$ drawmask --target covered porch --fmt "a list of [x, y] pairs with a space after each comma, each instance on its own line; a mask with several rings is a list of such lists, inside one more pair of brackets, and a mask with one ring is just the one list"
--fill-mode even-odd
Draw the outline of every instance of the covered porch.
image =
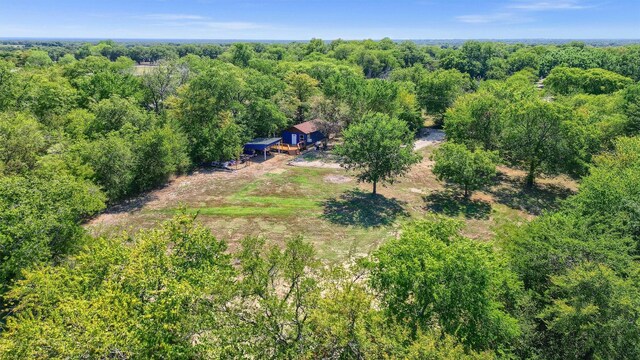
[[279, 137], [275, 138], [257, 138], [245, 144], [244, 147], [245, 152], [249, 151], [262, 152], [265, 160], [267, 159], [267, 152], [270, 148], [275, 146], [281, 144], [282, 138]]

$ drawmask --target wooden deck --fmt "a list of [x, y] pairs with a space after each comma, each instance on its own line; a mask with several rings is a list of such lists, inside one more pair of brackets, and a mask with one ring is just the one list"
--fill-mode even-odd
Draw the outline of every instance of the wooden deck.
[[303, 149], [300, 145], [296, 145], [284, 144], [280, 144], [274, 145], [270, 148], [272, 152], [276, 152], [277, 151], [290, 154], [291, 155], [299, 155]]

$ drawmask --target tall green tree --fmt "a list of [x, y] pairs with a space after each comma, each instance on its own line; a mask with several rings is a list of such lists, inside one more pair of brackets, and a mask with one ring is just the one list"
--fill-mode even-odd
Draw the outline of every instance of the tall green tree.
[[168, 62], [164, 61], [143, 75], [143, 84], [146, 90], [145, 94], [151, 108], [158, 114], [162, 113], [164, 109], [166, 101], [168, 97], [176, 94], [178, 87], [186, 83], [189, 75], [189, 70], [186, 65], [175, 62]]
[[87, 144], [83, 152], [83, 156], [93, 171], [92, 178], [96, 183], [102, 187], [107, 196], [110, 201], [116, 201], [130, 194], [133, 189], [133, 182], [135, 175], [136, 160], [131, 143], [128, 139], [124, 139], [119, 133], [113, 133], [109, 135]]
[[624, 101], [623, 110], [627, 118], [627, 124], [625, 128], [627, 134], [631, 136], [640, 134], [640, 85], [629, 86], [623, 93]]
[[186, 171], [190, 164], [187, 149], [187, 140], [183, 133], [178, 129], [168, 126], [162, 126], [141, 133], [136, 139], [133, 147], [136, 159], [135, 166], [135, 176], [133, 184], [138, 191], [145, 191], [162, 184], [168, 180], [171, 175]]
[[26, 74], [20, 74], [24, 77], [21, 83], [23, 87], [20, 92], [20, 107], [27, 111], [31, 111], [43, 124], [51, 124], [56, 116], [61, 116], [75, 106], [77, 99], [77, 93], [70, 83], [56, 71], [50, 71], [47, 73], [33, 70]]
[[[509, 256], [512, 267], [523, 282], [526, 289], [534, 294], [528, 316], [532, 324], [531, 345], [535, 352], [546, 358], [625, 357], [614, 350], [621, 346], [610, 344], [637, 341], [638, 322], [633, 320], [620, 328], [620, 317], [631, 319], [637, 311], [637, 294], [628, 291], [637, 281], [637, 263], [639, 218], [635, 199], [638, 195], [637, 181], [631, 180], [638, 176], [638, 138], [618, 140], [615, 151], [597, 157], [589, 175], [584, 178], [579, 192], [564, 203], [560, 211], [543, 215], [525, 226], [513, 228], [500, 236], [501, 246]], [[631, 351], [628, 356], [635, 357], [635, 353]]]
[[0, 111], [3, 111], [11, 109], [15, 109], [18, 92], [19, 84], [14, 64], [4, 60], [0, 60]]
[[250, 238], [244, 240], [242, 249], [238, 255], [241, 266], [242, 279], [239, 284], [241, 293], [239, 307], [234, 309], [239, 320], [238, 338], [251, 340], [240, 346], [246, 348], [242, 353], [277, 358], [292, 358], [304, 353], [313, 345], [309, 343], [309, 316], [318, 299], [318, 281], [314, 275], [318, 272], [317, 260], [314, 255], [314, 249], [299, 237], [287, 242], [284, 250], [274, 247], [266, 247], [264, 239]]
[[427, 113], [436, 116], [440, 122], [447, 108], [451, 106], [457, 97], [470, 90], [472, 86], [469, 76], [454, 69], [455, 70], [437, 70], [433, 72], [425, 73], [416, 85], [419, 102]]
[[448, 139], [456, 142], [463, 143], [471, 148], [476, 147], [481, 147], [487, 150], [497, 150], [500, 146], [500, 138], [503, 128], [502, 118], [503, 104], [491, 91], [485, 90], [481, 90], [476, 93], [464, 95], [457, 99], [453, 106], [447, 109], [444, 119], [444, 125]]
[[50, 66], [54, 63], [46, 51], [40, 50], [30, 50], [27, 54], [25, 61], [25, 66], [30, 67], [45, 67]]
[[640, 253], [640, 214], [638, 210], [638, 197], [640, 197], [640, 183], [635, 180], [640, 174], [640, 138], [621, 138], [617, 140], [613, 152], [604, 153], [596, 158], [588, 176], [583, 178], [580, 192], [568, 201], [578, 217], [593, 234], [608, 234], [612, 237], [624, 240], [631, 240], [636, 248], [636, 253]]
[[118, 131], [126, 127], [130, 130], [143, 130], [151, 128], [154, 123], [154, 118], [141, 108], [134, 102], [130, 99], [122, 98], [116, 95], [108, 99], [103, 100], [96, 104], [91, 108], [95, 115], [88, 127], [87, 131], [90, 137], [97, 137], [114, 131]]
[[304, 73], [290, 73], [284, 78], [288, 86], [287, 91], [294, 103], [295, 109], [294, 119], [296, 123], [304, 122], [310, 107], [308, 102], [311, 98], [318, 90], [319, 81]]
[[139, 102], [143, 96], [142, 79], [134, 75], [133, 70], [134, 62], [130, 59], [120, 57], [117, 61], [112, 62], [105, 58], [100, 56], [90, 56], [64, 67], [64, 73], [74, 87], [78, 90], [79, 96], [79, 104], [84, 107], [88, 107], [102, 100], [108, 99], [116, 95], [122, 98], [131, 98]]
[[417, 133], [424, 127], [424, 119], [420, 110], [416, 94], [412, 91], [406, 88], [399, 88], [397, 99], [398, 104], [397, 117], [401, 120], [407, 123], [408, 127], [412, 132]]
[[45, 135], [40, 124], [30, 115], [26, 113], [7, 113], [0, 113], [0, 175], [5, 174], [16, 174], [25, 173], [35, 167], [38, 159], [44, 152], [47, 146]]
[[511, 162], [524, 168], [527, 173], [525, 185], [532, 188], [536, 176], [541, 169], [552, 171], [558, 168], [562, 164], [563, 149], [564, 143], [562, 122], [568, 117], [565, 109], [559, 105], [541, 100], [534, 99], [511, 105], [505, 112], [503, 129], [501, 139], [504, 156]]
[[630, 267], [633, 261], [632, 255], [636, 245], [629, 239], [618, 235], [616, 230], [592, 231], [606, 225], [606, 220], [602, 223], [591, 221], [585, 221], [570, 205], [566, 210], [542, 216], [522, 227], [508, 227], [500, 234], [499, 239], [502, 247], [508, 255], [511, 262], [511, 266], [523, 282], [526, 289], [534, 291], [538, 300], [544, 303], [546, 290], [550, 287], [550, 279], [554, 276], [562, 275], [574, 267], [586, 261], [590, 261], [606, 264], [617, 271], [623, 273]]
[[439, 180], [455, 184], [463, 188], [465, 198], [469, 197], [472, 191], [480, 189], [491, 182], [496, 173], [497, 152], [488, 152], [478, 149], [474, 151], [468, 150], [464, 144], [445, 143], [433, 153], [432, 158], [435, 162], [433, 172]]
[[520, 48], [508, 56], [507, 60], [509, 67], [510, 72], [513, 73], [529, 68], [529, 69], [538, 70], [540, 63], [540, 56], [534, 49], [530, 48]]
[[243, 102], [247, 96], [246, 83], [239, 68], [233, 65], [216, 61], [203, 72], [194, 78], [190, 82], [179, 94], [174, 108], [171, 115], [187, 136], [191, 161], [196, 164], [212, 161], [224, 161], [236, 158], [239, 152], [238, 148], [243, 144], [237, 120], [244, 110]]
[[316, 38], [312, 38], [306, 46], [306, 50], [305, 51], [307, 55], [315, 53], [323, 54], [327, 52], [327, 50], [324, 41], [321, 39]]
[[26, 177], [22, 176], [10, 176], [0, 177], [0, 256], [3, 260], [0, 264], [0, 295], [12, 285], [14, 280], [21, 277], [24, 270], [46, 264], [53, 260], [58, 260], [66, 254], [70, 253], [81, 240], [85, 233], [79, 222], [104, 208], [104, 196], [94, 185], [87, 181], [79, 180], [56, 169], [58, 173], [42, 173]]
[[246, 113], [243, 115], [242, 122], [246, 128], [250, 130], [252, 137], [271, 137], [276, 135], [281, 130], [285, 128], [288, 122], [284, 113], [279, 109], [275, 103], [269, 100], [261, 99], [256, 99], [248, 105]]
[[249, 63], [253, 56], [253, 52], [249, 44], [243, 43], [236, 43], [231, 46], [230, 50], [231, 61], [234, 65], [242, 67], [248, 67]]
[[577, 68], [556, 67], [549, 74], [544, 83], [553, 92], [565, 95], [581, 92], [598, 95], [599, 94], [608, 94], [624, 88], [632, 84], [632, 80], [614, 72], [598, 68], [584, 70]]
[[377, 194], [377, 184], [393, 183], [397, 177], [402, 175], [408, 171], [412, 165], [418, 162], [420, 158], [413, 150], [413, 135], [405, 122], [380, 114], [371, 114], [364, 117], [361, 121], [350, 126], [343, 132], [343, 143], [337, 146], [335, 150], [336, 154], [341, 157], [341, 165], [348, 169], [356, 171], [358, 180], [373, 184], [373, 194]]

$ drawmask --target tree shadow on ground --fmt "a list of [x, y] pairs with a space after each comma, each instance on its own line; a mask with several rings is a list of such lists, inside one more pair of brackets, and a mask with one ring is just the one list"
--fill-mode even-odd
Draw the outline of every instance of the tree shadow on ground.
[[491, 205], [488, 203], [483, 201], [467, 199], [450, 189], [439, 191], [435, 191], [428, 195], [425, 195], [423, 198], [426, 203], [426, 210], [452, 217], [456, 217], [462, 215], [467, 219], [488, 219], [489, 215], [491, 212]]
[[497, 179], [500, 185], [494, 187], [487, 192], [494, 198], [495, 202], [527, 213], [533, 215], [539, 215], [548, 210], [555, 210], [559, 208], [562, 201], [575, 193], [570, 189], [559, 185], [544, 183], [536, 183], [533, 188], [525, 188], [522, 179], [508, 177], [503, 174], [498, 174]]
[[378, 194], [375, 195], [358, 190], [351, 190], [346, 192], [337, 198], [327, 200], [323, 202], [324, 210], [322, 217], [332, 223], [346, 226], [350, 225], [364, 227], [366, 228], [390, 225], [399, 217], [408, 217], [409, 213], [404, 208], [405, 202], [392, 198], [390, 199]]
[[139, 212], [150, 202], [157, 200], [159, 198], [152, 192], [155, 190], [161, 189], [166, 187], [166, 184], [160, 186], [155, 189], [131, 198], [124, 199], [109, 205], [109, 206], [99, 214], [118, 214]]

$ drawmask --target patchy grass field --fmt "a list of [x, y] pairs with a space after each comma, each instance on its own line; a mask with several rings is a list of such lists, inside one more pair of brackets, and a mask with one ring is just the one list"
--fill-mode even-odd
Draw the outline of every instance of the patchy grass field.
[[158, 66], [155, 65], [139, 64], [138, 65], [134, 65], [134, 75], [139, 76], [141, 76], [151, 71]]
[[429, 213], [437, 213], [463, 220], [466, 225], [464, 231], [467, 236], [481, 240], [489, 238], [497, 227], [507, 222], [531, 219], [545, 209], [553, 208], [574, 190], [575, 184], [565, 179], [543, 179], [535, 191], [521, 191], [521, 172], [502, 168], [496, 184], [486, 192], [477, 192], [468, 202], [461, 198], [456, 190], [448, 188], [436, 180], [431, 171], [432, 164], [428, 157], [434, 147], [428, 147], [420, 150], [425, 159], [396, 184], [381, 189], [378, 196], [371, 196], [369, 184], [358, 184], [344, 169], [289, 166], [290, 156], [278, 155], [266, 161], [234, 172], [204, 171], [177, 178], [165, 187], [111, 209], [89, 223], [88, 228], [96, 235], [125, 231], [154, 226], [183, 209], [194, 214], [218, 237], [226, 239], [233, 249], [245, 236], [265, 236], [271, 243], [280, 244], [288, 238], [301, 235], [314, 244], [321, 257], [329, 261], [340, 261], [351, 255], [362, 255], [374, 250], [385, 240], [396, 235], [402, 222], [423, 217]]

